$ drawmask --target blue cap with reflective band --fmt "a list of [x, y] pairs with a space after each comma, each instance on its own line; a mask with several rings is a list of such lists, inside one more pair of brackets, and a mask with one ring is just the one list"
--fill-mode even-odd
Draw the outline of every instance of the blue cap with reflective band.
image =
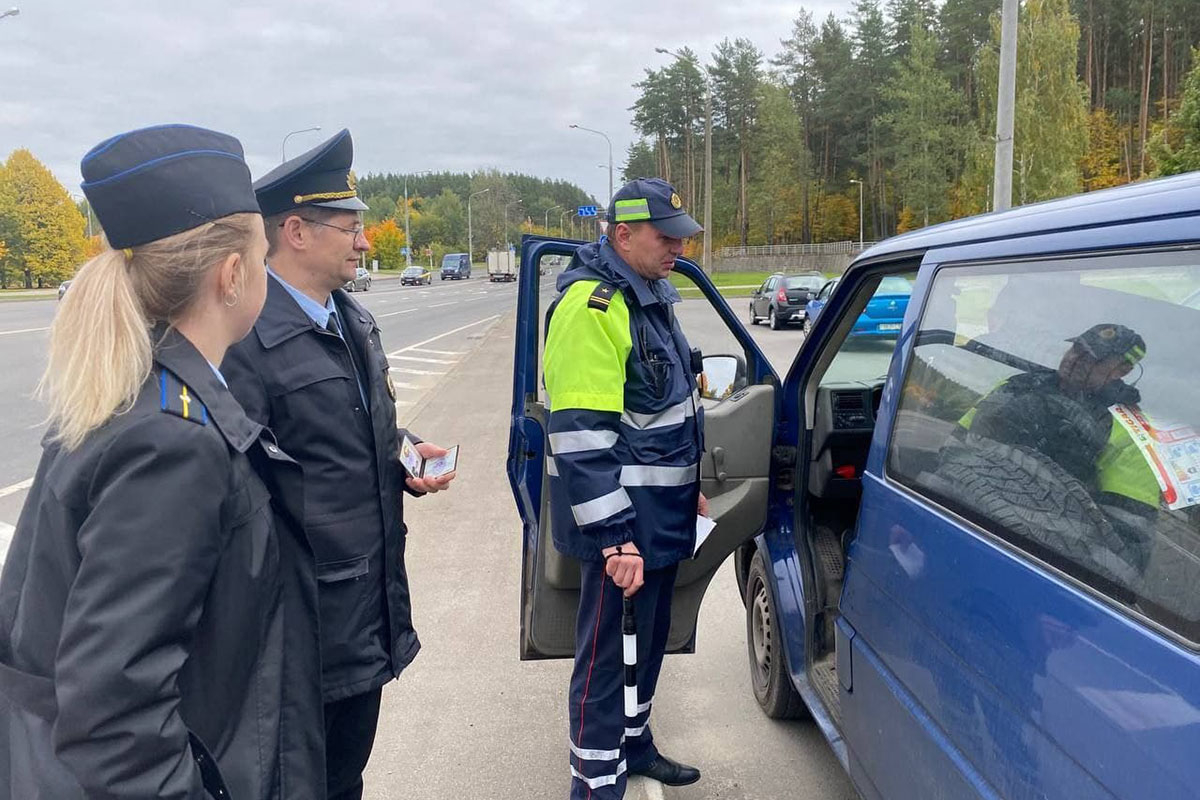
[[101, 223], [110, 246], [116, 249], [130, 248], [174, 235], [235, 213], [260, 213], [240, 141], [226, 134], [190, 125], [172, 124], [139, 129], [109, 138], [92, 149], [81, 161], [82, 190]]
[[702, 232], [703, 228], [684, 210], [682, 200], [671, 184], [659, 178], [638, 178], [621, 187], [614, 195], [607, 216], [610, 227], [621, 222], [649, 221], [663, 234], [676, 238], [686, 238]]

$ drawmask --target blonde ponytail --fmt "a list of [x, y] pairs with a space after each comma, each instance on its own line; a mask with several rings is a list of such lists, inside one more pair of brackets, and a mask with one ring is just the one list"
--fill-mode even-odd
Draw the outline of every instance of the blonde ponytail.
[[49, 404], [49, 420], [56, 440], [69, 450], [76, 448], [91, 431], [132, 406], [153, 365], [152, 327], [159, 323], [172, 323], [194, 300], [207, 272], [233, 253], [244, 253], [253, 242], [254, 226], [262, 227], [261, 216], [247, 213], [234, 215], [167, 238], [145, 244], [130, 251], [107, 249], [83, 266], [64, 295], [51, 328], [48, 364], [37, 391]]

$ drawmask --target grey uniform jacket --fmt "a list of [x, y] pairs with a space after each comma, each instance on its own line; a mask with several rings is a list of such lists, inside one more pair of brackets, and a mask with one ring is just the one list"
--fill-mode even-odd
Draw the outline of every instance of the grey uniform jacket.
[[48, 438], [0, 579], [0, 798], [71, 800], [317, 798], [325, 797], [318, 647], [312, 618], [315, 613], [315, 563], [299, 524], [299, 469], [241, 409], [194, 346], [173, 331], [160, 342], [151, 374], [130, 411], [116, 416], [69, 453]]

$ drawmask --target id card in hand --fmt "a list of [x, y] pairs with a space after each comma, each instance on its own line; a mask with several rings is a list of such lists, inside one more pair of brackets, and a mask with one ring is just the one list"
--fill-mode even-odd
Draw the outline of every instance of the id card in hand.
[[406, 435], [401, 442], [400, 453], [400, 460], [410, 475], [416, 478], [437, 478], [454, 471], [456, 466], [459, 447], [457, 445], [449, 449], [445, 455], [429, 459], [425, 459], [418, 451], [415, 444]]

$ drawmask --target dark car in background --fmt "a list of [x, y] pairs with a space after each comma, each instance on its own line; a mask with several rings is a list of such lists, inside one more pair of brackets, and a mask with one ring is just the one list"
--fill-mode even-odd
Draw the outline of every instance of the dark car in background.
[[456, 280], [467, 279], [471, 278], [471, 262], [468, 253], [451, 253], [444, 255], [441, 265], [440, 280], [452, 279]]
[[369, 291], [372, 280], [370, 272], [365, 267], [357, 267], [355, 278], [345, 283], [343, 289], [348, 292], [363, 291]]
[[426, 285], [430, 284], [432, 279], [431, 272], [420, 266], [411, 266], [402, 271], [400, 278], [401, 285]]
[[825, 275], [816, 271], [795, 275], [784, 275], [778, 273], [770, 276], [751, 296], [749, 316], [751, 324], [757, 324], [765, 318], [773, 330], [778, 330], [790, 324], [803, 322], [806, 316], [806, 305], [826, 281]]
[[59, 284], [57, 293], [57, 297], [60, 301], [71, 284], [71, 280], [66, 280]]

